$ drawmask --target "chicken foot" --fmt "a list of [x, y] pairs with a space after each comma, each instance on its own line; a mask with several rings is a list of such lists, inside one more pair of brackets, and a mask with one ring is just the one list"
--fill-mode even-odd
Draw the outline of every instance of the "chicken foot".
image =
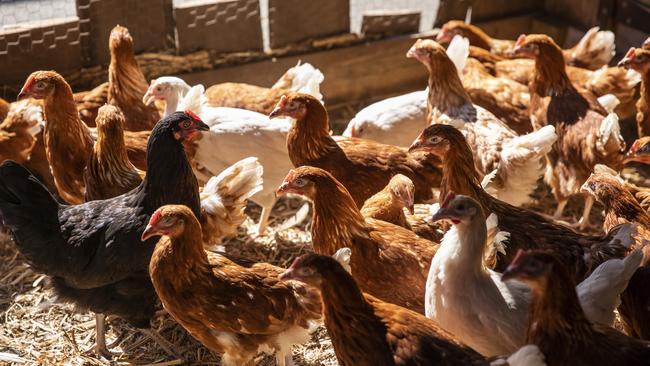
[[291, 351], [287, 352], [278, 350], [276, 353], [276, 365], [279, 366], [293, 366], [296, 364], [294, 364]]
[[267, 229], [268, 222], [273, 206], [269, 207], [264, 207], [263, 205], [261, 215], [258, 225], [257, 234], [261, 236], [262, 234], [263, 236], [266, 231], [266, 227]]
[[92, 351], [99, 357], [103, 357], [108, 360], [112, 359], [116, 355], [109, 351], [106, 343], [105, 332], [106, 334], [105, 318], [105, 314], [95, 313], [96, 327], [96, 336], [95, 345], [90, 349], [83, 353], [88, 353]]
[[592, 227], [592, 225], [590, 225], [589, 220], [590, 213], [594, 203], [594, 197], [590, 195], [586, 195], [582, 216], [579, 221], [578, 220], [577, 226], [581, 231]]

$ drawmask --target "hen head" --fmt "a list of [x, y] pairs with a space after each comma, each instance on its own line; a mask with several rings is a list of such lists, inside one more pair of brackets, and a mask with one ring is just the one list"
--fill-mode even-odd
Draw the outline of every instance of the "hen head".
[[287, 193], [291, 193], [301, 195], [314, 201], [319, 188], [323, 189], [330, 185], [335, 185], [336, 180], [331, 174], [326, 171], [319, 168], [308, 166], [303, 166], [292, 170], [291, 170], [285, 178], [282, 184], [276, 191], [276, 195], [279, 196]]
[[185, 112], [175, 112], [159, 121], [152, 131], [152, 136], [158, 136], [162, 131], [167, 131], [172, 134], [173, 138], [178, 141], [186, 141], [191, 140], [198, 136], [200, 131], [205, 131], [209, 130], [209, 126], [202, 121], [197, 115], [187, 109]]
[[502, 275], [502, 281], [506, 281], [512, 279], [518, 280], [527, 284], [533, 289], [537, 289], [544, 288], [550, 276], [554, 266], [561, 267], [557, 259], [551, 254], [544, 251], [536, 250], [526, 251], [519, 249], [515, 257]]
[[625, 189], [620, 180], [616, 175], [601, 169], [600, 171], [591, 174], [590, 176], [581, 187], [582, 192], [592, 195], [597, 200], [607, 206], [615, 200], [622, 198], [625, 192]]
[[282, 96], [277, 104], [275, 109], [270, 113], [269, 118], [289, 117], [298, 120], [304, 119], [305, 116], [311, 103], [320, 103], [316, 98], [308, 94], [293, 92]]
[[104, 135], [109, 135], [114, 136], [118, 133], [124, 130], [125, 119], [123, 114], [121, 110], [117, 107], [109, 104], [105, 104], [105, 105], [99, 108], [98, 113], [96, 119], [97, 130], [99, 136]]
[[141, 240], [145, 241], [154, 236], [168, 236], [172, 238], [178, 238], [184, 233], [186, 226], [194, 223], [198, 224], [198, 223], [193, 213], [189, 207], [182, 205], [165, 205], [155, 211], [150, 218], [149, 222], [141, 236]]
[[642, 48], [645, 49], [650, 50], [650, 37], [648, 37], [642, 44]]
[[536, 59], [543, 54], [548, 54], [549, 52], [562, 54], [561, 50], [551, 37], [543, 34], [536, 34], [526, 35], [522, 34], [518, 38], [512, 51], [513, 55], [519, 57]]
[[35, 71], [27, 78], [18, 96], [19, 100], [27, 97], [31, 97], [37, 99], [44, 99], [52, 95], [55, 91], [57, 86], [61, 83], [65, 83], [65, 81], [61, 75], [54, 71]]
[[650, 71], [650, 49], [640, 48], [635, 48], [631, 47], [628, 51], [622, 60], [618, 64], [619, 67], [623, 67], [625, 68], [632, 69], [641, 73], [646, 73]]
[[152, 79], [147, 91], [142, 99], [143, 104], [149, 105], [155, 101], [153, 100], [161, 100], [165, 101], [169, 99], [174, 95], [181, 95], [191, 88], [180, 78], [167, 76], [163, 76], [156, 79]]
[[[438, 157], [443, 161], [448, 159], [450, 151], [466, 148], [465, 150], [469, 149], [463, 135], [459, 130], [452, 126], [440, 124], [434, 124], [425, 128], [412, 144], [409, 148], [409, 152], [424, 151], [432, 154]], [[467, 151], [463, 151], [460, 153], [467, 153]], [[468, 156], [472, 156], [470, 151]]]
[[335, 259], [329, 256], [320, 255], [313, 253], [309, 253], [296, 258], [290, 267], [279, 276], [282, 281], [291, 280], [295, 280], [303, 282], [316, 287], [320, 286], [323, 281], [323, 279], [334, 274], [344, 273], [345, 271], [339, 262]]
[[[432, 216], [431, 221], [434, 222], [444, 219], [448, 219], [455, 225], [470, 223], [478, 214], [482, 213], [482, 209], [479, 203], [471, 197], [463, 195], [457, 195], [453, 192], [449, 192], [440, 206], [439, 210]], [[482, 220], [486, 220], [483, 217]]]
[[646, 136], [640, 138], [635, 141], [628, 152], [625, 157], [624, 163], [631, 162], [637, 162], [645, 164], [650, 164], [650, 136]]
[[428, 39], [418, 39], [408, 51], [406, 55], [407, 58], [413, 58], [425, 65], [429, 71], [438, 70], [440, 64], [449, 64], [453, 65], [452, 61], [447, 56], [445, 48], [435, 41]]
[[133, 39], [130, 34], [127, 28], [119, 25], [116, 25], [112, 30], [109, 37], [109, 48], [112, 54], [116, 52], [121, 52], [119, 53], [127, 52], [132, 55], [133, 51]]
[[392, 177], [388, 185], [391, 194], [396, 201], [403, 207], [407, 208], [412, 215], [414, 212], [414, 194], [415, 188], [413, 183], [411, 179], [401, 174], [398, 174]]

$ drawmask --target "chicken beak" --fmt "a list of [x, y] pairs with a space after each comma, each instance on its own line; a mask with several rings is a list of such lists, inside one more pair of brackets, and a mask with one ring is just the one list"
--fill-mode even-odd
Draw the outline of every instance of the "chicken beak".
[[414, 213], [414, 200], [413, 196], [409, 194], [408, 197], [405, 198], [405, 200], [404, 204], [410, 214], [413, 215]]
[[197, 121], [197, 130], [202, 131], [206, 131], [210, 130], [210, 126], [205, 123], [202, 121]]
[[148, 90], [145, 94], [142, 99], [143, 104], [148, 106], [149, 105], [154, 102], [154, 100], [157, 98]]
[[277, 118], [280, 117], [284, 116], [284, 112], [282, 108], [280, 107], [276, 107], [269, 115], [269, 119]]
[[432, 222], [440, 221], [440, 220], [444, 219], [451, 218], [451, 216], [449, 212], [448, 213], [448, 209], [441, 207], [437, 212], [433, 214], [430, 220]]
[[409, 148], [408, 152], [413, 152], [417, 151], [422, 150], [425, 148], [425, 145], [422, 139], [418, 138], [413, 142]]
[[292, 268], [290, 268], [286, 270], [279, 276], [280, 281], [285, 281], [294, 279], [294, 269]]
[[278, 197], [288, 193], [295, 193], [300, 195], [303, 193], [302, 192], [296, 189], [288, 182], [284, 182], [276, 191], [276, 197]]
[[581, 186], [580, 191], [580, 192], [588, 194], [593, 194], [593, 191], [590, 186], [590, 182], [588, 181], [587, 181]]
[[149, 223], [146, 227], [144, 231], [141, 236], [141, 241], [145, 241], [154, 236], [158, 236], [157, 228]]
[[631, 64], [631, 58], [624, 58], [620, 60], [617, 65], [618, 67], [629, 68]]

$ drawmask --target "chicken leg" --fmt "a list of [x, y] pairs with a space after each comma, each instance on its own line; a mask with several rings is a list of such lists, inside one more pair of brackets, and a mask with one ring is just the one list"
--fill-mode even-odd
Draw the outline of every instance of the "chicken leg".
[[276, 365], [279, 366], [293, 366], [296, 364], [294, 364], [291, 351], [287, 352], [279, 350], [276, 353]]
[[565, 208], [568, 202], [568, 200], [566, 199], [557, 203], [559, 204], [558, 205], [554, 214], [553, 217], [556, 220], [561, 220], [563, 216], [562, 217]]
[[106, 331], [105, 322], [105, 314], [95, 313], [96, 327], [96, 336], [95, 345], [91, 349], [85, 352], [94, 351], [98, 357], [103, 357], [109, 360], [113, 358], [114, 354], [109, 351], [106, 344], [106, 340], [105, 335]]
[[273, 206], [268, 207], [264, 206], [263, 205], [260, 219], [258, 225], [257, 234], [262, 236], [265, 232], [268, 224], [268, 222]]
[[581, 231], [591, 227], [589, 222], [589, 218], [592, 207], [594, 203], [594, 199], [592, 195], [587, 195], [585, 201], [582, 216], [578, 223], [578, 227]]

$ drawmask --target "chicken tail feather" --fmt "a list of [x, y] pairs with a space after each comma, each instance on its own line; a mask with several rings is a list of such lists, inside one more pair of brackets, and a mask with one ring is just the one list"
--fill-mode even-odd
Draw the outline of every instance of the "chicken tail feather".
[[615, 37], [613, 32], [609, 31], [601, 31], [598, 27], [594, 27], [585, 33], [585, 34], [578, 43], [578, 44], [571, 49], [571, 56], [577, 64], [600, 66], [607, 65], [611, 60], [615, 54]]
[[462, 77], [463, 70], [466, 62], [469, 55], [469, 41], [467, 38], [457, 35], [451, 40], [446, 52], [448, 57], [454, 64], [457, 70], [458, 74]]
[[205, 244], [216, 244], [225, 236], [235, 234], [238, 226], [245, 220], [244, 211], [246, 200], [262, 189], [262, 178], [263, 168], [256, 157], [249, 157], [239, 161], [208, 181], [201, 194], [203, 237]]
[[614, 113], [609, 113], [603, 120], [599, 128], [596, 145], [599, 152], [603, 154], [607, 154], [610, 152], [621, 153], [625, 148], [625, 143], [620, 130], [619, 117]]
[[309, 94], [323, 102], [323, 96], [320, 92], [320, 84], [324, 81], [324, 76], [320, 70], [308, 63], [299, 63], [290, 69], [274, 84], [272, 88], [278, 88], [287, 89], [291, 91]]

